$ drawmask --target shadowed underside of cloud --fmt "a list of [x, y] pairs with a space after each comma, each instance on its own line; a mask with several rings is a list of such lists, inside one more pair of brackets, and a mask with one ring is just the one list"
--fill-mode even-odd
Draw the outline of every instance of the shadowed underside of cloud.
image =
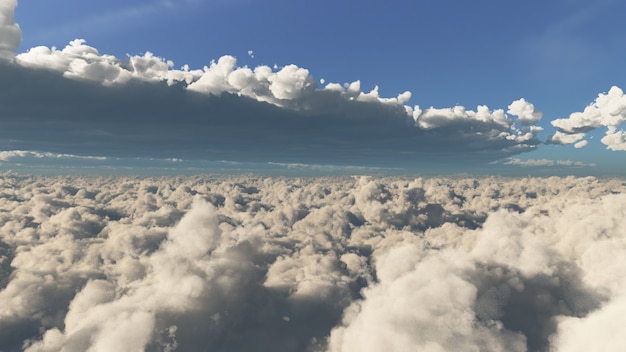
[[273, 69], [264, 65], [254, 68], [238, 67], [235, 57], [225, 55], [202, 70], [172, 69], [173, 64], [148, 53], [123, 60], [99, 52], [81, 40], [74, 40], [63, 49], [36, 47], [7, 61], [0, 66], [2, 119], [1, 147], [7, 150], [31, 150], [75, 154], [107, 154], [164, 157], [207, 158], [260, 158], [267, 161], [336, 163], [351, 160], [373, 164], [388, 162], [466, 161], [471, 162], [491, 160], [533, 150], [539, 142], [534, 135], [541, 129], [533, 126], [542, 116], [532, 105], [521, 98], [509, 106], [509, 113], [518, 117], [519, 128], [503, 111], [480, 106], [474, 111], [459, 106], [447, 109], [412, 107], [404, 104], [412, 97], [408, 91], [395, 98], [380, 98], [377, 87], [368, 93], [362, 92], [359, 81], [343, 85], [331, 83], [320, 89], [308, 70], [292, 65]]
[[3, 351], [286, 351], [555, 351], [617, 351], [626, 343], [623, 316], [626, 299], [624, 267], [626, 203], [624, 181], [589, 178], [459, 179], [347, 178], [168, 177], [163, 178], [25, 177], [0, 175], [0, 345]]

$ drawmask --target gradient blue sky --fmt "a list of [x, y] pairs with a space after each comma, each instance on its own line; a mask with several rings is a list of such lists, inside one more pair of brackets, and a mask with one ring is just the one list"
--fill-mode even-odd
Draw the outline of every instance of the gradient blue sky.
[[[381, 97], [394, 97], [407, 90], [413, 93], [408, 105], [443, 108], [458, 105], [475, 110], [477, 105], [487, 105], [491, 109], [505, 109], [514, 100], [524, 98], [545, 114], [538, 125], [546, 129], [537, 136], [544, 142], [555, 130], [550, 121], [582, 110], [600, 94], [615, 85], [625, 89], [626, 23], [623, 19], [626, 3], [619, 1], [495, 1], [318, 1], [256, 0], [212, 1], [193, 0], [177, 1], [118, 1], [95, 2], [58, 0], [44, 2], [20, 1], [14, 17], [23, 32], [18, 54], [40, 45], [62, 48], [71, 40], [82, 38], [101, 53], [123, 58], [148, 52], [174, 62], [176, 69], [187, 63], [191, 68], [200, 68], [224, 55], [235, 55], [239, 66], [277, 65], [282, 67], [291, 63], [307, 69], [316, 80], [341, 83], [361, 80], [361, 90], [366, 92], [378, 85]], [[529, 159], [567, 160], [598, 164], [591, 173], [624, 174], [626, 151], [609, 151], [600, 141], [606, 129], [601, 128], [588, 134], [589, 145], [578, 150], [572, 146], [540, 145], [536, 151], [513, 156], [523, 161]], [[531, 168], [524, 168], [521, 173], [532, 173]]]

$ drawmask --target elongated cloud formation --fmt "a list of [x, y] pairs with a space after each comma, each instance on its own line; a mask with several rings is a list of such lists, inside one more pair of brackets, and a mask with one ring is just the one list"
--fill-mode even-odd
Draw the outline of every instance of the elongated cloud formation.
[[21, 31], [19, 26], [14, 22], [14, 12], [17, 5], [17, 0], [2, 0], [0, 3], [0, 60], [13, 60], [14, 52], [18, 49], [21, 39]]
[[623, 347], [625, 332], [621, 322], [626, 293], [624, 276], [626, 200], [623, 180], [598, 180], [593, 178], [457, 179], [332, 178], [182, 177], [162, 178], [26, 177], [0, 175], [0, 309], [0, 345], [4, 351], [124, 351], [151, 350], [280, 351], [403, 351], [417, 349], [427, 351], [469, 350], [492, 351], [613, 351]]
[[[8, 127], [0, 136], [11, 149], [43, 150], [68, 154], [110, 152], [127, 155], [140, 151], [142, 156], [189, 158], [255, 158], [268, 161], [292, 162], [376, 164], [394, 162], [398, 158], [417, 163], [436, 161], [474, 162], [478, 160], [492, 160], [535, 149], [539, 142], [535, 136], [541, 129], [533, 125], [542, 115], [523, 99], [512, 104], [508, 113], [518, 116], [517, 120], [498, 110], [480, 106], [474, 111], [458, 106], [451, 110], [405, 105], [412, 95], [407, 91], [394, 98], [380, 98], [377, 87], [367, 93], [362, 91], [359, 81], [344, 84], [330, 83], [320, 88], [309, 71], [295, 65], [274, 69], [267, 66], [239, 67], [234, 57], [225, 55], [202, 70], [174, 69], [173, 64], [150, 53], [121, 60], [99, 52], [82, 40], [75, 40], [63, 49], [37, 47], [16, 56], [17, 67], [0, 67], [0, 73], [14, 92], [28, 89], [21, 94], [31, 101], [43, 101], [56, 107], [41, 112], [40, 104], [21, 104], [8, 96], [3, 102], [12, 113], [3, 117]], [[29, 124], [45, 125], [48, 132], [44, 135], [23, 125], [27, 120]], [[38, 81], [36, 88], [24, 83]], [[67, 140], [76, 141], [72, 147], [66, 144]]]

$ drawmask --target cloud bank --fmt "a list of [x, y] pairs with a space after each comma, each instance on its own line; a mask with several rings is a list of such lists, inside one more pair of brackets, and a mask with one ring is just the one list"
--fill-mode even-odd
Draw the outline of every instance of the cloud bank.
[[[534, 150], [539, 142], [535, 134], [542, 129], [534, 125], [542, 115], [523, 99], [513, 102], [508, 112], [518, 119], [480, 105], [475, 112], [460, 106], [450, 109], [431, 108], [423, 110], [418, 106], [405, 105], [412, 95], [407, 91], [394, 98], [380, 98], [377, 87], [367, 93], [362, 91], [359, 81], [344, 84], [330, 83], [320, 88], [308, 70], [294, 65], [279, 68], [238, 66], [235, 57], [225, 55], [202, 70], [174, 69], [173, 64], [150, 53], [121, 60], [99, 52], [82, 40], [74, 40], [63, 49], [36, 47], [15, 57], [15, 63], [0, 68], [0, 72], [13, 94], [27, 97], [28, 105], [7, 96], [3, 101], [9, 112], [4, 119], [8, 127], [1, 138], [14, 149], [38, 149], [62, 153], [108, 151], [144, 153], [157, 157], [198, 157], [213, 153], [223, 156], [245, 156], [283, 162], [340, 162], [351, 155], [356, 158], [373, 159], [374, 163], [400, 157], [419, 162], [424, 159], [440, 160], [492, 159]], [[48, 133], [43, 135], [26, 127], [22, 121], [47, 127]], [[75, 146], [63, 145], [67, 140], [77, 141]], [[38, 85], [25, 84], [36, 80]]]
[[515, 351], [614, 351], [624, 344], [621, 320], [626, 295], [623, 268], [626, 203], [624, 182], [591, 178], [497, 179], [304, 178], [200, 177], [128, 178], [32, 177], [0, 176], [0, 343], [4, 351], [139, 351], [211, 350], [218, 351], [365, 351], [446, 350]]

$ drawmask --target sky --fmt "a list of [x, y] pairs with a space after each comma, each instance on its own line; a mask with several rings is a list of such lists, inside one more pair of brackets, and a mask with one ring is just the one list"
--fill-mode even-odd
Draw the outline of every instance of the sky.
[[1, 95], [0, 170], [71, 170], [178, 172], [234, 171], [248, 172], [260, 169], [275, 173], [396, 172], [567, 175], [625, 176], [626, 105], [623, 62], [626, 25], [620, 17], [626, 7], [621, 1], [529, 1], [516, 3], [497, 1], [344, 1], [200, 1], [21, 2], [0, 0], [0, 57]]

